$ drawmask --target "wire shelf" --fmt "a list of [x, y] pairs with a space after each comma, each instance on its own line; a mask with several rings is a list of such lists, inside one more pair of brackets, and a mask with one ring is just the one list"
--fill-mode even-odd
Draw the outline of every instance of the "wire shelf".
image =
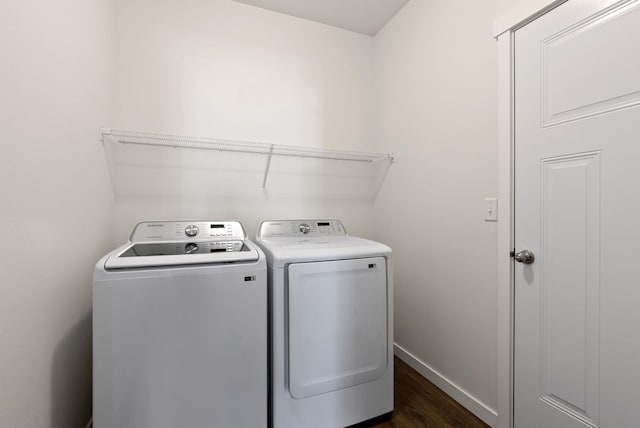
[[[148, 132], [101, 128], [100, 139], [104, 144], [111, 143], [118, 145], [157, 147], [211, 151], [245, 154], [263, 155], [266, 159], [263, 165], [262, 186], [265, 190], [272, 165], [272, 158], [276, 157], [291, 158], [304, 158], [351, 163], [361, 163], [373, 165], [377, 169], [383, 172], [375, 174], [376, 188], [376, 193], [394, 159], [392, 154], [338, 150], [320, 148], [284, 145], [231, 140], [206, 137], [199, 137]], [[353, 166], [349, 169], [357, 169]]]

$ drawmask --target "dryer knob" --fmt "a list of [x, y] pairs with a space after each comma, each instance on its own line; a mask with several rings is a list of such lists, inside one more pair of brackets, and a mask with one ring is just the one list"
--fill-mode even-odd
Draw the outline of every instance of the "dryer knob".
[[193, 237], [197, 235], [199, 231], [199, 228], [195, 225], [188, 225], [185, 229], [185, 235], [189, 237]]
[[309, 225], [305, 223], [303, 223], [298, 226], [298, 230], [304, 234], [308, 234], [309, 233], [311, 229]]

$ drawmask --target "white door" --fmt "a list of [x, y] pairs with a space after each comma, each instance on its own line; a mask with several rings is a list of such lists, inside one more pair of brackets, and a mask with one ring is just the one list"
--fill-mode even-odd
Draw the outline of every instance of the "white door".
[[561, 428], [584, 427], [628, 428], [640, 426], [640, 260], [635, 260], [635, 250], [640, 248], [640, 1], [571, 0], [517, 31], [515, 38], [515, 234], [516, 252], [529, 249], [536, 256], [532, 264], [515, 263], [515, 333], [514, 410], [515, 428]]

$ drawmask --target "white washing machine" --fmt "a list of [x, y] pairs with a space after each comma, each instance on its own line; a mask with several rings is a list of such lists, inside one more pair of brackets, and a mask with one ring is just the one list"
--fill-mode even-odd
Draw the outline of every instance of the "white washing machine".
[[266, 253], [269, 273], [270, 339], [271, 348], [270, 379], [271, 406], [270, 425], [274, 428], [335, 428], [349, 426], [393, 411], [393, 274], [390, 248], [380, 243], [349, 236], [339, 220], [284, 220], [263, 222], [259, 227], [256, 242]]
[[138, 223], [127, 243], [101, 259], [96, 266], [93, 287], [93, 427], [98, 428], [191, 428], [214, 427], [227, 428], [266, 427], [268, 418], [267, 335], [267, 273], [264, 255], [247, 237], [240, 223], [231, 221], [163, 222]]

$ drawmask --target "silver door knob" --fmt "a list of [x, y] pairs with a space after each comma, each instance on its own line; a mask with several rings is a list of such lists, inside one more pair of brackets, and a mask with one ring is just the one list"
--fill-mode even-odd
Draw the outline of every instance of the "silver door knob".
[[524, 250], [514, 254], [514, 259], [518, 262], [526, 264], [531, 264], [534, 262], [535, 258], [534, 254], [529, 250]]

